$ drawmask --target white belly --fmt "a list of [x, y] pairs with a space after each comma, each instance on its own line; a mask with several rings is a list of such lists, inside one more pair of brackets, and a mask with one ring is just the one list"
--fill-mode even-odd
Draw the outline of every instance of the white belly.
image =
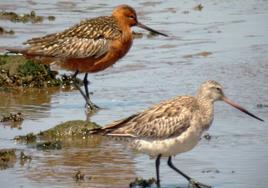
[[145, 153], [151, 156], [156, 156], [160, 154], [163, 156], [173, 156], [179, 153], [185, 152], [190, 150], [196, 146], [203, 132], [199, 129], [194, 129], [190, 128], [180, 135], [181, 136], [166, 139], [158, 140], [151, 140], [139, 139], [135, 140], [131, 143], [131, 147], [139, 151], [140, 152]]

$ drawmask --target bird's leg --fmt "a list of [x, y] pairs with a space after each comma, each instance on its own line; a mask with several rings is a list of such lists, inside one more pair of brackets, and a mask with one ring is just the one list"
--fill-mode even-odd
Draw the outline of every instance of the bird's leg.
[[87, 78], [88, 77], [88, 73], [86, 73], [84, 77], [84, 80], [83, 81], [86, 94], [87, 99], [86, 100], [87, 104], [86, 104], [88, 108], [92, 110], [99, 109], [99, 107], [93, 103], [90, 99], [89, 91], [88, 88], [88, 84], [90, 83]]
[[160, 162], [161, 154], [159, 154], [156, 159], [155, 163], [156, 171], [157, 183], [156, 181], [157, 187], [160, 187], [160, 181], [159, 170]]
[[[94, 107], [95, 106], [91, 104], [93, 103], [89, 100], [88, 101], [87, 93], [86, 95], [77, 83], [76, 80], [76, 76], [78, 75], [79, 71], [76, 71], [72, 77], [74, 80], [74, 85], [76, 88], [76, 90], [77, 88], [85, 100], [86, 101], [86, 105], [90, 107]], [[90, 108], [92, 110], [95, 108]]]
[[74, 81], [74, 85], [76, 88], [77, 89], [78, 89], [81, 94], [86, 101], [87, 103], [87, 99], [86, 95], [79, 86], [76, 81], [76, 76], [78, 75], [79, 71], [76, 71], [72, 77], [72, 78]]
[[198, 188], [203, 188], [203, 187], [207, 188], [211, 188], [211, 186], [206, 185], [195, 180], [184, 173], [175, 167], [172, 162], [172, 158], [173, 157], [169, 156], [167, 164], [168, 164], [168, 166], [181, 175], [189, 181], [189, 183], [197, 187]]
[[86, 95], [89, 100], [89, 95], [88, 86], [89, 82], [87, 78], [88, 77], [88, 73], [86, 73], [84, 77], [84, 80], [83, 81], [86, 94]]

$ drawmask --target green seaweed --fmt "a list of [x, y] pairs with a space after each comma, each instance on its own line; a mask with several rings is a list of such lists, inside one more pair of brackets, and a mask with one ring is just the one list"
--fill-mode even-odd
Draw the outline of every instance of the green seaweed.
[[73, 80], [72, 76], [61, 75], [63, 76], [57, 76], [58, 72], [52, 71], [48, 65], [41, 64], [40, 61], [32, 59], [27, 59], [21, 55], [0, 55], [0, 87], [48, 87], [63, 86], [67, 86], [72, 85], [74, 81], [80, 84], [82, 84], [81, 80], [77, 79]]

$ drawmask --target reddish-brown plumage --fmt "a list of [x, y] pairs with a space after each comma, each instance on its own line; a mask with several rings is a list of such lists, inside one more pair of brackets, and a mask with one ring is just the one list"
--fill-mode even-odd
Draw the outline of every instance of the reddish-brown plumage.
[[74, 26], [61, 32], [48, 35], [38, 38], [34, 38], [23, 43], [29, 46], [21, 50], [15, 49], [7, 49], [11, 52], [20, 53], [29, 58], [38, 58], [42, 63], [47, 64], [55, 63], [55, 64], [64, 69], [75, 71], [74, 77], [79, 73], [85, 73], [84, 83], [86, 94], [83, 93], [80, 88], [76, 85], [86, 100], [88, 105], [92, 106], [93, 103], [89, 102], [89, 95], [87, 85], [88, 84], [87, 77], [87, 73], [92, 73], [104, 70], [115, 63], [127, 53], [132, 45], [132, 35], [131, 26], [137, 26], [160, 35], [168, 36], [164, 34], [154, 30], [138, 22], [136, 12], [132, 7], [125, 5], [120, 5], [114, 9], [111, 16], [103, 16], [85, 20]]
[[132, 35], [131, 26], [138, 26], [153, 32], [166, 36], [166, 35], [153, 30], [143, 25], [138, 22], [135, 10], [129, 6], [125, 5], [120, 5], [114, 9], [111, 16], [104, 16], [91, 19], [85, 20], [74, 26], [62, 32], [48, 35], [43, 37], [30, 39], [24, 43], [30, 46], [22, 50], [10, 49], [11, 52], [19, 52], [30, 58], [38, 57], [42, 62], [47, 64], [52, 63], [56, 63], [58, 66], [71, 71], [77, 71], [80, 73], [88, 73], [97, 72], [105, 69], [113, 64], [127, 53], [132, 45]]
[[62, 68], [74, 71], [78, 70], [80, 72], [88, 72], [92, 73], [104, 70], [105, 69], [114, 64], [117, 60], [121, 58], [127, 53], [130, 48], [132, 44], [132, 36], [130, 31], [126, 34], [125, 39], [125, 43], [120, 40], [116, 40], [112, 41], [109, 48], [107, 54], [103, 55], [98, 58], [91, 58], [93, 57], [85, 58], [69, 58], [59, 64]]

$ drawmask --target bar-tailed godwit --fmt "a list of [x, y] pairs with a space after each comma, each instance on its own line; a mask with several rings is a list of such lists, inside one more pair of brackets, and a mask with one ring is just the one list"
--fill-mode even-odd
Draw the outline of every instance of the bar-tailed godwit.
[[160, 103], [142, 112], [133, 115], [125, 119], [117, 121], [102, 128], [96, 129], [92, 131], [92, 134], [98, 134], [116, 137], [122, 137], [130, 141], [130, 146], [135, 149], [156, 158], [155, 164], [156, 168], [157, 185], [160, 186], [159, 167], [161, 157], [168, 157], [167, 165], [180, 174], [192, 184], [198, 187], [210, 187], [193, 179], [175, 167], [172, 162], [172, 156], [191, 150], [196, 146], [202, 135], [202, 133], [210, 127], [212, 123], [214, 115], [214, 102], [219, 101], [223, 101], [227, 103], [252, 117], [262, 121], [262, 119], [254, 115], [245, 109], [233, 102], [224, 95], [222, 86], [215, 81], [210, 80], [203, 83], [198, 90], [196, 96], [178, 96], [172, 99]]
[[105, 69], [113, 64], [127, 53], [132, 45], [132, 34], [131, 27], [136, 26], [142, 28], [159, 35], [167, 36], [167, 35], [152, 29], [138, 22], [136, 11], [131, 7], [127, 5], [120, 5], [114, 9], [111, 16], [103, 16], [85, 20], [76, 25], [61, 32], [47, 35], [42, 37], [30, 39], [23, 44], [30, 45], [23, 49], [8, 49], [9, 52], [17, 53], [21, 53], [27, 57], [32, 58], [38, 57], [42, 62], [48, 64], [55, 63], [62, 68], [73, 71], [75, 71], [74, 77], [76, 77], [78, 73], [85, 73], [84, 82], [85, 94], [75, 82], [76, 87], [86, 100], [88, 107], [92, 110], [97, 107], [90, 100], [88, 89], [88, 81], [87, 79], [88, 73], [92, 73], [104, 70]]

